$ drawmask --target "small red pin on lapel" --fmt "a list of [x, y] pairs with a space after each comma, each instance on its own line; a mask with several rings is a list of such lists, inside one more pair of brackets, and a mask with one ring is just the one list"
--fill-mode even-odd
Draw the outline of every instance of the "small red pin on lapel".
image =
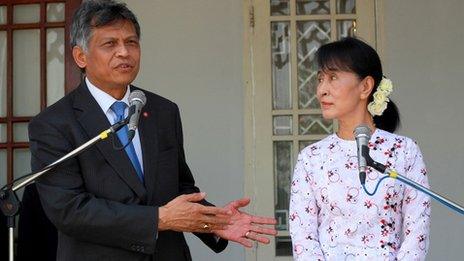
[[146, 118], [148, 118], [149, 114], [148, 112], [143, 112], [143, 116]]

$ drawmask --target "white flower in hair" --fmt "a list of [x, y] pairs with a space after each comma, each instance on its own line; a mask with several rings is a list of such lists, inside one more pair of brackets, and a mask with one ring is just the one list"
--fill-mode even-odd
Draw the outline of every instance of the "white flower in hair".
[[371, 115], [375, 116], [379, 116], [383, 114], [384, 111], [387, 107], [387, 102], [380, 103], [370, 102], [368, 106], [368, 111], [369, 111]]
[[383, 79], [382, 79], [376, 91], [373, 95], [373, 101], [368, 104], [367, 108], [371, 115], [374, 116], [381, 116], [387, 107], [387, 103], [390, 102], [389, 97], [393, 90], [393, 86], [391, 81], [389, 79], [385, 78]]
[[384, 103], [385, 101], [389, 101], [387, 93], [383, 91], [377, 90], [379, 91], [377, 91], [373, 94], [373, 98], [376, 104], [377, 103]]
[[380, 83], [378, 87], [378, 90], [380, 90], [386, 93], [386, 94], [388, 97], [391, 93], [393, 89], [393, 86], [391, 80], [387, 78], [383, 78]]

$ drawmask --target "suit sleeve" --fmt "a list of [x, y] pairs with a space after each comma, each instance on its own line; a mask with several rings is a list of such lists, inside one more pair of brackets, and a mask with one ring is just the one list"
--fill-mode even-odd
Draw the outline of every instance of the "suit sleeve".
[[[199, 188], [195, 186], [195, 182], [192, 174], [186, 162], [183, 144], [183, 136], [181, 120], [179, 110], [176, 105], [176, 136], [178, 141], [179, 159], [178, 158], [179, 166], [179, 190], [181, 194], [189, 194], [193, 193], [200, 192]], [[228, 241], [223, 239], [217, 240], [215, 236], [211, 233], [193, 233], [198, 237], [209, 247], [215, 252], [218, 253], [222, 251], [227, 247]], [[214, 205], [204, 200], [201, 203], [205, 205], [213, 206]]]
[[[69, 160], [62, 165], [42, 176], [37, 182], [37, 187], [44, 210], [50, 220], [60, 232], [78, 240], [113, 247], [149, 254], [154, 252], [156, 241], [155, 236], [157, 228], [158, 207], [126, 204], [96, 197], [86, 190], [78, 159]], [[48, 122], [45, 117], [36, 118], [30, 123], [29, 128], [32, 170], [37, 171], [48, 165], [75, 148], [74, 144], [68, 140], [58, 127]]]

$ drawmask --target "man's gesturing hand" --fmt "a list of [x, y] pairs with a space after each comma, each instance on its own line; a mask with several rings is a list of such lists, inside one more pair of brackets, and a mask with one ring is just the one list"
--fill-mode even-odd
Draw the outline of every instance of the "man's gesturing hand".
[[268, 244], [270, 241], [267, 235], [273, 236], [277, 235], [277, 231], [273, 227], [269, 227], [265, 225], [275, 225], [277, 221], [273, 218], [254, 216], [241, 211], [240, 208], [247, 206], [250, 202], [250, 198], [244, 198], [230, 202], [223, 208], [232, 212], [232, 220], [233, 224], [229, 225], [223, 230], [215, 230], [214, 233], [221, 238], [239, 243], [246, 247], [252, 247], [253, 245], [252, 240], [261, 243]]
[[172, 200], [165, 205], [159, 208], [159, 216], [158, 229], [159, 231], [168, 230], [183, 232], [210, 232], [213, 230], [220, 230], [231, 224], [230, 216], [232, 212], [227, 209], [201, 205], [202, 204], [197, 203], [205, 198], [206, 193], [203, 192], [199, 193], [181, 195]]

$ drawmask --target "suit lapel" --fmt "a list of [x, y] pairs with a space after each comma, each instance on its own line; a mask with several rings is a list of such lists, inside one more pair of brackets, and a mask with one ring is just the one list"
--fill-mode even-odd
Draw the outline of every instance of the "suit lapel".
[[[156, 169], [158, 150], [157, 125], [155, 124], [159, 121], [157, 119], [158, 115], [155, 109], [157, 105], [147, 98], [147, 102], [142, 110], [142, 114], [139, 121], [139, 129], [138, 127], [143, 158], [143, 167], [144, 171], [145, 185], [147, 192], [148, 204], [154, 204], [154, 193], [156, 189]], [[131, 86], [131, 90], [135, 89], [135, 87]]]
[[[109, 128], [110, 124], [106, 116], [102, 111], [100, 107], [88, 90], [86, 84], [82, 82], [77, 92], [77, 96], [74, 102], [74, 109], [82, 112], [78, 116], [79, 122], [89, 137], [92, 138], [100, 134], [104, 130]], [[102, 155], [113, 168], [118, 175], [126, 182], [128, 186], [132, 188], [137, 195], [142, 201], [146, 201], [146, 191], [143, 185], [138, 178], [134, 168], [131, 163], [129, 158], [124, 150], [116, 150], [113, 148], [113, 137], [109, 137], [108, 139], [98, 142], [96, 146]], [[114, 136], [114, 142], [120, 146], [121, 145], [117, 136]]]

